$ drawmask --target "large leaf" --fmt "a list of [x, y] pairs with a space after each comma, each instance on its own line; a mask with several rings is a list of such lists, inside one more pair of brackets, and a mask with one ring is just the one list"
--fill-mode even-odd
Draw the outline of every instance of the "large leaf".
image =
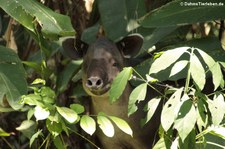
[[220, 6], [204, 5], [203, 7], [204, 2], [200, 2], [197, 0], [187, 1], [179, 0], [175, 0], [149, 13], [140, 19], [140, 22], [142, 26], [147, 27], [164, 27], [181, 25], [194, 23], [201, 22], [216, 20], [225, 19], [225, 15], [224, 17], [225, 11], [225, 6], [222, 2], [221, 0], [215, 0], [212, 2], [205, 2], [208, 3], [215, 3], [220, 4]]
[[143, 127], [143, 125], [144, 125], [151, 119], [155, 112], [161, 100], [161, 98], [157, 97], [156, 97], [152, 99], [147, 103], [146, 108], [147, 108], [146, 112], [147, 110], [147, 115], [145, 119], [142, 119], [141, 123]]
[[0, 46], [0, 101], [2, 106], [4, 106], [3, 103], [3, 99], [6, 95], [6, 98], [9, 104], [12, 108], [16, 110], [22, 107], [23, 106], [18, 103], [20, 96], [27, 93], [27, 83], [25, 77], [25, 72], [22, 64], [16, 53], [10, 49]]
[[114, 116], [109, 116], [109, 117], [122, 131], [131, 136], [133, 136], [133, 134], [132, 130], [126, 121], [124, 121], [124, 120]]
[[[128, 20], [127, 19], [126, 4], [125, 0], [116, 0], [110, 1], [102, 0], [98, 0], [98, 5], [99, 11], [101, 15], [101, 21], [107, 35], [111, 40], [115, 40], [122, 36], [127, 34], [127, 33], [126, 29]], [[113, 7], [117, 9], [112, 9]], [[116, 30], [115, 28], [116, 26]]]
[[[16, 53], [10, 49], [6, 48], [2, 46], [0, 46], [0, 73], [3, 73], [10, 81], [16, 88], [19, 92], [22, 95], [27, 93], [27, 85], [25, 71], [21, 62], [21, 61]], [[0, 83], [0, 87], [1, 85], [3, 83]]]
[[177, 118], [174, 123], [174, 128], [177, 129], [179, 135], [183, 142], [184, 142], [185, 139], [192, 130], [194, 128], [196, 121], [196, 114], [195, 107], [193, 105], [191, 100], [186, 100], [182, 105], [180, 108], [178, 117]]
[[107, 117], [102, 115], [98, 115], [97, 118], [97, 123], [98, 123], [100, 128], [106, 136], [111, 137], [113, 137], [115, 132], [114, 133], [114, 128], [111, 122]]
[[212, 116], [212, 121], [214, 125], [219, 125], [222, 121], [224, 117], [225, 112], [224, 108], [225, 110], [225, 103], [224, 98], [222, 94], [218, 94], [218, 93], [215, 95], [214, 96], [213, 102], [212, 100], [207, 100], [207, 102], [209, 106], [208, 106]]
[[213, 58], [203, 51], [199, 49], [194, 49], [197, 50], [199, 52], [204, 61], [207, 65], [208, 69], [211, 71], [213, 80], [214, 88], [215, 91], [220, 85], [221, 83], [222, 80], [223, 82], [223, 77], [222, 72], [220, 66], [218, 62], [215, 62]]
[[16, 20], [30, 30], [34, 32], [33, 24], [36, 20], [41, 27], [44, 34], [49, 37], [54, 36], [65, 36], [74, 35], [74, 30], [71, 24], [69, 16], [65, 16], [57, 13], [46, 7], [40, 3], [35, 0], [10, 0], [4, 1], [6, 0], [0, 0], [0, 7], [10, 15]]
[[85, 115], [81, 117], [80, 124], [81, 128], [86, 132], [91, 135], [95, 132], [96, 128], [96, 124], [94, 120], [94, 119], [87, 115]]
[[191, 76], [194, 81], [201, 91], [203, 89], [206, 82], [206, 78], [205, 71], [198, 57], [194, 54], [192, 54], [190, 60], [190, 68]]
[[165, 69], [169, 67], [170, 66], [179, 59], [182, 54], [190, 48], [188, 47], [179, 47], [181, 48], [172, 49], [174, 50], [169, 50], [165, 52], [158, 58], [154, 61], [151, 67], [149, 72], [150, 74], [155, 73], [156, 73]]
[[181, 97], [183, 90], [183, 88], [181, 88], [177, 90], [176, 91], [170, 98], [166, 103], [164, 107], [163, 108], [161, 116], [161, 123], [164, 130], [167, 131], [171, 126], [174, 122], [178, 114], [178, 112], [182, 103], [181, 102]]
[[130, 67], [126, 67], [128, 68], [124, 68], [117, 76], [113, 81], [112, 86], [111, 84], [111, 88], [109, 92], [110, 102], [115, 102], [122, 94], [126, 86], [127, 82], [130, 78], [132, 73], [132, 68]]
[[128, 110], [128, 116], [134, 113], [137, 109], [136, 102], [139, 102], [144, 100], [146, 96], [147, 88], [147, 83], [144, 83], [140, 85], [135, 88], [131, 93], [129, 97]]

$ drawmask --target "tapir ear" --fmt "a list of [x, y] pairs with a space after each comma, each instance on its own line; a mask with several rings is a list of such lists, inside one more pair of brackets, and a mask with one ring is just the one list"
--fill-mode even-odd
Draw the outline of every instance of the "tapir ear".
[[86, 52], [88, 48], [88, 44], [85, 43], [78, 39], [70, 38], [66, 39], [64, 42], [63, 40], [62, 46], [65, 51], [66, 55], [73, 59], [77, 60], [82, 58]]
[[122, 39], [121, 41], [117, 42], [117, 45], [119, 49], [120, 49], [123, 54], [125, 58], [129, 58], [133, 57], [138, 54], [142, 46], [143, 42], [143, 37], [141, 35], [137, 34], [134, 34], [130, 35]]

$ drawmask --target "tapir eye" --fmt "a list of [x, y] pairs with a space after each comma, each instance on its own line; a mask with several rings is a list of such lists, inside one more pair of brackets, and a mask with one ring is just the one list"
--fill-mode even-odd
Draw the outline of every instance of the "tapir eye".
[[115, 62], [113, 64], [114, 67], [119, 67], [119, 64]]

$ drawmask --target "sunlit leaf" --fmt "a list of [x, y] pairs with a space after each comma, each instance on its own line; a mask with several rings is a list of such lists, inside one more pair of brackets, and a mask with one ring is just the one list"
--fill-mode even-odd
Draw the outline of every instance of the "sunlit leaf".
[[194, 128], [196, 121], [196, 113], [195, 108], [192, 103], [192, 101], [188, 100], [186, 100], [182, 105], [180, 108], [178, 116], [174, 123], [174, 127], [178, 132], [179, 135], [183, 142], [184, 142], [185, 139]]
[[36, 106], [35, 108], [34, 115], [37, 121], [39, 120], [43, 120], [47, 118], [48, 118], [48, 117], [50, 114], [49, 110], [43, 108], [39, 106]]
[[219, 86], [220, 85], [222, 80], [223, 80], [223, 77], [222, 72], [220, 66], [218, 62], [215, 62], [213, 58], [203, 51], [199, 49], [194, 49], [197, 50], [199, 52], [204, 61], [207, 65], [208, 69], [211, 71], [213, 80], [214, 88], [215, 91]]
[[66, 107], [57, 107], [57, 110], [61, 116], [63, 116], [68, 122], [73, 123], [78, 119], [78, 117], [77, 113], [73, 110]]
[[30, 139], [35, 132], [36, 130], [37, 125], [34, 121], [30, 120], [24, 120], [20, 125], [20, 126], [15, 129], [23, 133], [23, 135]]
[[131, 128], [130, 127], [127, 122], [120, 118], [113, 116], [109, 116], [109, 117], [122, 131], [131, 136], [133, 136], [133, 132]]
[[80, 124], [81, 128], [86, 132], [91, 135], [96, 131], [96, 124], [94, 120], [94, 119], [87, 115], [85, 115], [81, 117]]
[[188, 62], [187, 60], [182, 60], [176, 63], [175, 64], [172, 68], [170, 75], [171, 76], [175, 75], [181, 71], [187, 66]]
[[216, 62], [214, 66], [210, 68], [210, 70], [212, 73], [213, 82], [214, 86], [214, 91], [222, 84], [220, 83], [224, 84], [221, 82], [224, 82], [223, 78], [223, 74], [222, 73], [221, 68], [218, 62]]
[[102, 115], [98, 115], [97, 118], [97, 123], [98, 123], [100, 128], [106, 136], [111, 137], [115, 136], [114, 135], [114, 128], [110, 120], [106, 117]]
[[212, 120], [213, 124], [217, 126], [218, 125], [220, 124], [224, 117], [225, 112], [224, 108], [225, 110], [225, 105], [224, 96], [221, 94], [216, 94], [215, 93], [214, 98], [213, 100], [207, 100], [208, 106], [210, 111], [212, 115]]
[[225, 127], [219, 126], [209, 126], [211, 127], [207, 128], [211, 134], [215, 135], [225, 140]]
[[161, 116], [161, 123], [164, 130], [167, 131], [171, 126], [174, 122], [178, 114], [179, 108], [180, 110], [181, 102], [181, 97], [183, 90], [183, 88], [181, 88], [177, 90], [170, 98], [166, 103], [164, 107], [163, 108]]
[[129, 97], [128, 110], [128, 116], [134, 113], [137, 109], [136, 102], [139, 102], [144, 100], [146, 96], [147, 88], [147, 83], [144, 83], [140, 85], [135, 88], [131, 93]]
[[10, 136], [10, 133], [8, 133], [1, 128], [0, 129], [0, 136], [3, 137]]
[[198, 58], [195, 54], [193, 54], [191, 55], [190, 64], [190, 68], [191, 76], [194, 81], [200, 90], [202, 90], [203, 89], [206, 82], [206, 78], [205, 71], [201, 63]]
[[169, 67], [170, 66], [180, 58], [180, 56], [184, 54], [184, 52], [185, 52], [189, 49], [191, 48], [189, 47], [179, 47], [181, 48], [172, 49], [174, 50], [169, 50], [165, 52], [158, 58], [154, 61], [150, 69], [149, 74], [157, 73]]
[[147, 110], [147, 114], [146, 118], [141, 121], [142, 122], [142, 126], [146, 124], [151, 119], [155, 112], [161, 100], [161, 98], [160, 97], [156, 97], [152, 99], [147, 103], [146, 107], [147, 106], [146, 112]]
[[40, 84], [45, 85], [46, 83], [46, 81], [42, 79], [38, 78], [36, 79], [32, 82], [33, 86], [35, 84]]

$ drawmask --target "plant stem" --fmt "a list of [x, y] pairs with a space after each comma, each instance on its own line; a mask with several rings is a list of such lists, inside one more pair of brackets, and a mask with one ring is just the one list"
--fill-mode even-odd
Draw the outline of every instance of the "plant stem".
[[96, 148], [99, 149], [101, 148], [96, 145], [91, 141], [82, 135], [73, 130], [69, 128], [67, 129], [69, 129], [76, 134], [87, 141]]

